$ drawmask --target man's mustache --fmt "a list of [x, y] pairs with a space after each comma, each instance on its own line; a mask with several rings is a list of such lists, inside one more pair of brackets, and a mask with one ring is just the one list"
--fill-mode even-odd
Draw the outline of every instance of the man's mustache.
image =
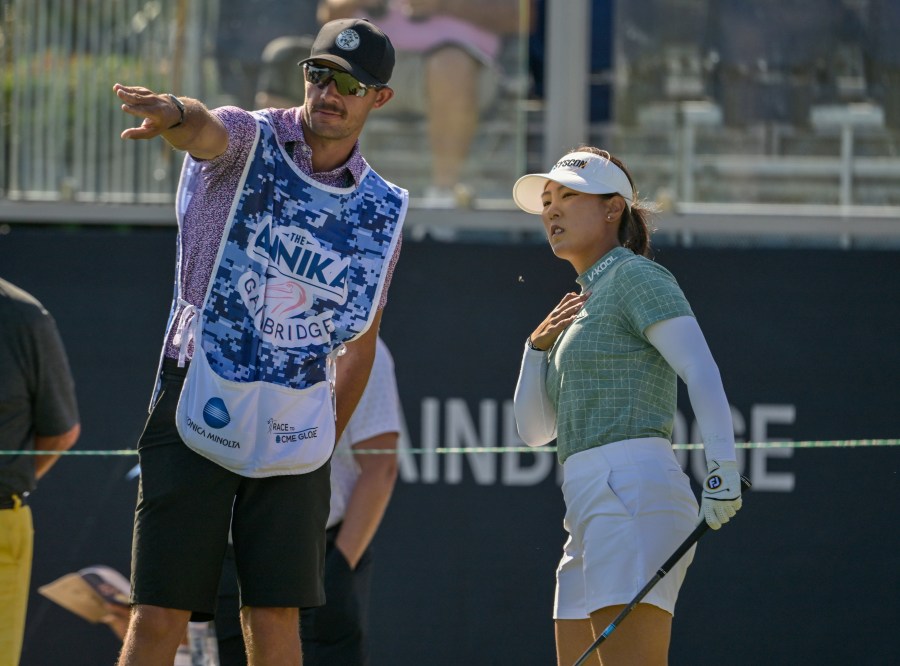
[[343, 117], [344, 113], [342, 109], [338, 107], [329, 105], [324, 105], [320, 104], [313, 107], [313, 111], [318, 112], [324, 112], [338, 114]]

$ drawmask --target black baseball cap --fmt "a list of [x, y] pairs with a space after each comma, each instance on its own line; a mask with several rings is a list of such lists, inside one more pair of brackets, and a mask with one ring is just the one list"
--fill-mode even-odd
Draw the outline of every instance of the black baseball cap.
[[383, 31], [368, 20], [355, 18], [333, 20], [323, 26], [314, 40], [309, 57], [299, 62], [300, 65], [312, 61], [321, 61], [333, 64], [345, 70], [362, 83], [368, 85], [387, 85], [393, 70], [395, 59], [394, 47]]

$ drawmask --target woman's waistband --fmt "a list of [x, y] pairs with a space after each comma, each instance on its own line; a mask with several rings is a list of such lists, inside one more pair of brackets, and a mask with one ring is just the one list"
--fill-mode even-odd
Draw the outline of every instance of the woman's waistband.
[[656, 458], [662, 455], [675, 457], [671, 443], [665, 438], [651, 437], [622, 440], [598, 446], [575, 453], [569, 456], [564, 463], [564, 468], [568, 468], [572, 465], [579, 466], [586, 464], [611, 468], [637, 463], [650, 458]]

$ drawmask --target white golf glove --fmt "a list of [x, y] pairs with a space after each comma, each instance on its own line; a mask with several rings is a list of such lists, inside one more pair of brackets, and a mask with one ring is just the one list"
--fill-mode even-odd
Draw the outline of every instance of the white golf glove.
[[700, 514], [712, 529], [716, 530], [729, 521], [742, 506], [741, 487], [741, 481], [736, 462], [711, 460], [708, 464], [708, 475], [704, 481]]

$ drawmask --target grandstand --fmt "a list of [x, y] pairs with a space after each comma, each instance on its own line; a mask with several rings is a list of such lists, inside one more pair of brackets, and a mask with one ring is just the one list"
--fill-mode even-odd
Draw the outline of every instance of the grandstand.
[[[521, 224], [509, 198], [510, 183], [524, 171], [542, 169], [557, 151], [585, 140], [624, 156], [644, 190], [641, 195], [658, 203], [665, 219], [659, 226], [684, 239], [698, 230], [745, 237], [770, 228], [763, 219], [775, 211], [788, 221], [782, 233], [808, 236], [820, 220], [822, 233], [846, 246], [855, 242], [892, 242], [888, 220], [900, 217], [900, 127], [893, 77], [898, 70], [888, 24], [900, 21], [893, 4], [879, 0], [801, 0], [748, 3], [726, 0], [647, 0], [620, 3], [582, 0], [554, 5], [531, 33], [506, 38], [501, 63], [505, 73], [497, 103], [484, 115], [464, 176], [473, 193], [454, 215], [420, 209], [427, 155], [426, 119], [375, 114], [364, 138], [364, 151], [378, 171], [409, 188], [413, 196], [411, 222], [423, 228], [508, 229], [517, 240]], [[2, 30], [6, 94], [0, 103], [0, 220], [50, 222], [58, 209], [61, 219], [89, 222], [113, 218], [125, 224], [166, 223], [181, 158], [157, 143], [126, 145], [116, 136], [126, 123], [108, 89], [115, 80], [140, 81], [204, 99], [212, 106], [229, 100], [222, 92], [207, 26], [215, 21], [218, 2], [45, 2], [8, 2]], [[547, 74], [528, 67], [527, 52], [538, 41]], [[759, 27], [769, 24], [779, 28], [758, 39]], [[103, 206], [126, 205], [113, 216]], [[537, 77], [544, 91], [535, 95]], [[583, 35], [568, 27], [583, 25]]]

